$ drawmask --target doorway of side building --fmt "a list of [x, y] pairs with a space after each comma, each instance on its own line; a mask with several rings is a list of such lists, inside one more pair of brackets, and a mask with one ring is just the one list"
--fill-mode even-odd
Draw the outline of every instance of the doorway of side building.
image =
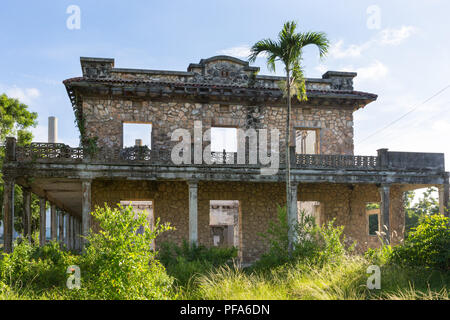
[[315, 220], [314, 221], [317, 226], [320, 226], [322, 221], [321, 216], [321, 203], [317, 201], [298, 201], [297, 203], [299, 222], [303, 211], [305, 217], [311, 217]]
[[213, 246], [222, 247], [236, 247], [239, 253], [241, 248], [240, 241], [241, 237], [240, 236], [240, 206], [238, 200], [210, 200], [210, 216], [209, 221], [211, 238]]
[[[151, 230], [154, 230], [154, 220], [153, 201], [149, 200], [145, 201], [140, 201], [122, 200], [124, 201], [120, 201], [120, 205], [125, 208], [129, 206], [133, 207], [134, 212], [137, 213], [143, 212], [146, 216]], [[153, 240], [151, 244], [151, 247], [154, 251], [155, 247], [155, 241]], [[143, 225], [138, 231], [138, 233], [142, 233], [143, 231]]]
[[378, 237], [378, 233], [381, 231], [380, 214], [380, 203], [376, 202], [371, 202], [366, 204], [367, 228], [367, 234], [372, 237]]

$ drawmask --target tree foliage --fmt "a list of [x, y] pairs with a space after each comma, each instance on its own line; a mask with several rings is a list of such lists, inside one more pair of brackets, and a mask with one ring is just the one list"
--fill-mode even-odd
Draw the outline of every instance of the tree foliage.
[[[37, 126], [37, 113], [29, 111], [29, 107], [25, 104], [21, 103], [18, 99], [11, 98], [4, 94], [0, 94], [0, 144], [4, 144], [6, 137], [13, 136], [17, 138], [18, 145], [25, 145], [30, 143], [33, 137], [30, 128]], [[16, 186], [15, 189], [14, 209], [15, 215], [15, 228], [18, 232], [22, 232], [23, 207], [22, 209], [22, 191], [20, 187]], [[38, 200], [36, 196], [33, 196], [32, 201], [32, 225], [36, 225], [39, 214], [38, 211]], [[1, 172], [4, 156], [4, 152], [3, 148], [0, 148], [0, 201], [3, 202], [3, 181]], [[2, 214], [0, 213], [1, 220], [3, 220]]]
[[[269, 70], [275, 71], [277, 61], [281, 61], [284, 64], [286, 75], [285, 81], [281, 81], [279, 85], [287, 100], [287, 107], [285, 148], [286, 178], [286, 210], [288, 218], [292, 214], [290, 204], [291, 187], [290, 182], [290, 157], [289, 148], [291, 133], [291, 125], [290, 121], [291, 113], [291, 97], [295, 93], [299, 101], [303, 101], [307, 100], [305, 80], [301, 64], [304, 47], [311, 45], [315, 45], [319, 50], [320, 57], [325, 57], [329, 47], [329, 41], [325, 33], [321, 32], [314, 32], [296, 33], [297, 24], [293, 21], [289, 21], [285, 23], [276, 40], [268, 39], [264, 39], [259, 41], [252, 46], [249, 59], [253, 63], [260, 54], [265, 54], [267, 57], [267, 63]], [[292, 254], [293, 246], [293, 234], [296, 232], [289, 227], [288, 233], [289, 250]]]
[[435, 214], [431, 215], [426, 215], [421, 218], [418, 226], [413, 228], [406, 239], [403, 246], [394, 247], [392, 257], [393, 262], [404, 265], [450, 270], [450, 219], [440, 214]]
[[275, 72], [277, 60], [284, 64], [287, 77], [286, 82], [279, 83], [282, 89], [286, 94], [288, 86], [292, 94], [296, 94], [299, 100], [307, 100], [306, 91], [305, 80], [301, 63], [302, 59], [303, 51], [306, 46], [312, 45], [316, 46], [319, 50], [320, 57], [324, 57], [328, 53], [329, 41], [325, 33], [321, 32], [312, 32], [296, 33], [297, 24], [293, 20], [285, 23], [278, 36], [278, 40], [266, 39], [260, 40], [252, 46], [249, 58], [251, 62], [255, 61], [258, 55], [263, 54], [267, 55], [267, 65], [269, 70]]
[[0, 141], [4, 142], [7, 136], [16, 136], [19, 145], [22, 145], [30, 143], [32, 139], [32, 134], [29, 129], [36, 126], [37, 113], [28, 111], [28, 106], [13, 98], [9, 98], [5, 93], [0, 96]]
[[436, 190], [433, 188], [427, 188], [417, 202], [413, 204], [414, 197], [415, 195], [414, 191], [410, 191], [406, 192], [404, 196], [405, 218], [405, 231], [407, 237], [412, 228], [417, 227], [421, 219], [427, 216], [439, 213], [439, 201], [432, 195]]

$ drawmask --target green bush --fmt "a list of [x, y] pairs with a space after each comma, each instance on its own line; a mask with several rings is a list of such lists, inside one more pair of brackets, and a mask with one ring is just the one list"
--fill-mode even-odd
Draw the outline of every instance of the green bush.
[[391, 262], [401, 265], [417, 266], [429, 268], [434, 268], [446, 270], [450, 270], [450, 219], [440, 214], [425, 216], [420, 220], [420, 224], [410, 232], [403, 245], [394, 247], [392, 253]]
[[234, 247], [229, 248], [219, 247], [212, 247], [208, 248], [202, 245], [198, 245], [194, 244], [190, 245], [187, 241], [183, 241], [182, 245], [179, 246], [170, 242], [163, 242], [159, 251], [158, 258], [167, 269], [168, 273], [177, 279], [180, 284], [186, 285], [193, 276], [197, 274], [202, 274], [209, 271], [215, 267], [232, 264], [233, 259], [237, 257], [237, 249]]
[[98, 208], [91, 214], [99, 224], [101, 230], [97, 233], [91, 232], [87, 239], [88, 243], [80, 265], [82, 276], [82, 290], [77, 293], [82, 297], [101, 299], [165, 299], [170, 298], [172, 294], [171, 287], [173, 279], [165, 273], [165, 269], [155, 257], [156, 253], [151, 248], [152, 241], [161, 233], [171, 229], [169, 225], [160, 225], [158, 220], [152, 231], [144, 213], [136, 213], [131, 206], [125, 208], [119, 207], [111, 210], [106, 204], [104, 208]]
[[[316, 253], [317, 261], [320, 265], [324, 265], [326, 263], [338, 263], [347, 252], [344, 244], [345, 238], [343, 234], [344, 226], [334, 226], [334, 219], [326, 224], [320, 227], [316, 228], [317, 235], [316, 237], [318, 244], [318, 249]], [[354, 247], [350, 246], [349, 251]]]
[[322, 265], [328, 262], [337, 262], [345, 255], [346, 251], [344, 244], [343, 227], [334, 227], [334, 220], [323, 226], [316, 226], [313, 217], [309, 216], [303, 210], [300, 214], [298, 223], [294, 227], [294, 232], [296, 240], [291, 253], [289, 253], [288, 246], [288, 232], [289, 228], [287, 220], [286, 207], [278, 207], [278, 212], [276, 220], [270, 222], [268, 230], [260, 236], [269, 242], [269, 248], [268, 252], [262, 255], [261, 259], [254, 264], [253, 269], [266, 269], [289, 263], [295, 263], [301, 261]]
[[65, 285], [66, 277], [67, 279], [66, 269], [68, 266], [75, 263], [76, 258], [69, 253], [60, 250], [59, 244], [55, 242], [51, 242], [42, 247], [31, 243], [25, 239], [21, 239], [20, 242], [16, 242], [14, 250], [11, 254], [3, 254], [0, 264], [0, 281], [1, 281], [13, 288], [24, 289], [44, 290]]

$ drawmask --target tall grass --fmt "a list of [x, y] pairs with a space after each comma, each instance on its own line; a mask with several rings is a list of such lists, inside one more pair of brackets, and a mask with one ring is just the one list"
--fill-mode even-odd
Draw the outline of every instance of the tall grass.
[[268, 270], [243, 270], [236, 267], [220, 267], [201, 276], [187, 286], [180, 296], [181, 299], [246, 300], [246, 299], [291, 300], [340, 300], [391, 299], [449, 299], [448, 290], [450, 278], [448, 274], [436, 271], [411, 269], [404, 269], [388, 267], [381, 269], [381, 290], [369, 290], [366, 285], [368, 275], [366, 271], [371, 262], [359, 256], [346, 256], [341, 263], [333, 264], [327, 264], [322, 267], [309, 263], [288, 264]]

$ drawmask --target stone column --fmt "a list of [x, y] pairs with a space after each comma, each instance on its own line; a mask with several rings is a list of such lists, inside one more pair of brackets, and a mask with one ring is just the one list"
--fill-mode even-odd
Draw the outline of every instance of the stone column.
[[51, 239], [52, 241], [56, 241], [57, 239], [57, 209], [55, 204], [51, 204]]
[[79, 242], [80, 238], [79, 229], [79, 221], [80, 220], [76, 219], [74, 221], [74, 246], [75, 250], [78, 250], [79, 248]]
[[40, 227], [39, 242], [40, 246], [44, 246], [46, 241], [46, 200], [45, 198], [41, 198], [39, 199], [40, 209], [40, 219], [39, 221]]
[[31, 189], [24, 187], [22, 188], [23, 198], [23, 219], [24, 237], [31, 241], [31, 228], [32, 224], [31, 213]]
[[74, 228], [73, 227], [73, 216], [69, 215], [68, 219], [69, 225], [69, 229], [68, 240], [69, 244], [68, 246], [69, 250], [73, 250], [74, 249], [73, 242], [73, 237], [74, 239], [73, 232]]
[[449, 184], [439, 185], [439, 212], [444, 215], [448, 217], [450, 217], [449, 197], [450, 197], [449, 188]]
[[198, 183], [195, 181], [188, 181], [189, 189], [189, 242], [192, 244], [198, 244]]
[[13, 249], [13, 231], [14, 209], [14, 188], [15, 184], [14, 179], [4, 177], [3, 205], [3, 223], [4, 245], [4, 253], [11, 253]]
[[385, 243], [390, 244], [390, 185], [385, 184], [380, 186], [379, 189], [381, 199], [380, 208], [380, 222], [381, 228], [380, 232], [384, 232], [386, 234], [384, 237]]
[[90, 223], [91, 201], [91, 180], [83, 180], [82, 183], [82, 236], [83, 236], [81, 245], [83, 249], [86, 241], [85, 237], [87, 237], [89, 232], [90, 227]]
[[297, 201], [298, 183], [296, 182], [291, 182], [291, 186], [290, 191], [291, 193], [289, 198], [290, 204], [289, 208], [290, 212], [287, 213], [288, 224], [289, 228], [288, 234], [289, 244], [289, 252], [292, 252], [294, 245], [295, 242], [297, 241], [295, 231], [295, 227], [298, 223], [298, 210]]
[[58, 235], [60, 246], [62, 247], [64, 243], [64, 212], [60, 210], [58, 210], [58, 230], [59, 234]]
[[70, 238], [70, 215], [66, 213], [64, 216], [65, 218], [65, 239], [64, 237], [65, 242], [64, 242], [67, 248], [68, 249], [69, 249], [70, 243], [69, 236]]

